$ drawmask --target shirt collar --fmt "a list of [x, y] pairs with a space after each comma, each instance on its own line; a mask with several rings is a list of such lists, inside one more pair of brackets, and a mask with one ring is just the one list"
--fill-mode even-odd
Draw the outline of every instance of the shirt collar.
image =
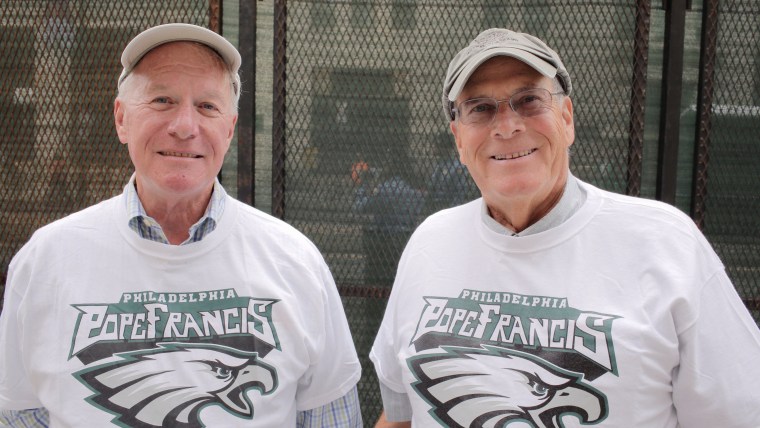
[[586, 198], [586, 195], [579, 185], [578, 180], [571, 174], [569, 174], [561, 197], [558, 203], [542, 218], [519, 233], [499, 223], [490, 216], [485, 201], [482, 201], [481, 210], [481, 219], [490, 229], [498, 233], [514, 236], [526, 236], [546, 231], [559, 225], [569, 218], [579, 210]]
[[[142, 238], [161, 243], [169, 244], [161, 227], [154, 219], [148, 216], [139, 198], [136, 188], [135, 179], [137, 175], [133, 174], [124, 190], [129, 227]], [[199, 241], [214, 230], [223, 213], [226, 199], [226, 193], [219, 181], [215, 180], [211, 198], [203, 216], [189, 228], [189, 238], [180, 245]]]

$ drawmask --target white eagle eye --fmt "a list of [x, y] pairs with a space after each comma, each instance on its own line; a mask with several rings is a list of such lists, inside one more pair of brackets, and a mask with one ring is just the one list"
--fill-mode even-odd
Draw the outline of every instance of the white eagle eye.
[[536, 396], [538, 397], [542, 397], [546, 396], [549, 392], [549, 389], [545, 384], [531, 380], [530, 385], [532, 389], [531, 393]]
[[221, 366], [213, 367], [213, 371], [215, 375], [218, 379], [226, 379], [232, 376], [232, 370], [229, 368]]

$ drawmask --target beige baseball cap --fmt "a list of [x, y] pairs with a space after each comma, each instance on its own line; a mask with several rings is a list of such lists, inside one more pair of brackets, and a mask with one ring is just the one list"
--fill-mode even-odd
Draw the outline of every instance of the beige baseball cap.
[[178, 41], [188, 41], [201, 43], [215, 50], [225, 62], [233, 75], [235, 95], [239, 96], [240, 86], [240, 78], [238, 73], [241, 63], [241, 57], [237, 49], [221, 35], [202, 27], [190, 24], [180, 23], [171, 23], [150, 28], [142, 32], [132, 39], [122, 53], [121, 58], [123, 69], [118, 81], [118, 87], [144, 56], [153, 49], [163, 44]]
[[482, 32], [466, 47], [459, 52], [452, 60], [449, 65], [444, 82], [442, 102], [446, 116], [453, 120], [452, 109], [454, 103], [474, 71], [482, 64], [489, 59], [498, 56], [504, 56], [513, 57], [527, 64], [549, 78], [558, 78], [567, 96], [571, 93], [572, 87], [569, 75], [558, 54], [550, 48], [541, 40], [531, 35], [498, 28], [493, 28]]

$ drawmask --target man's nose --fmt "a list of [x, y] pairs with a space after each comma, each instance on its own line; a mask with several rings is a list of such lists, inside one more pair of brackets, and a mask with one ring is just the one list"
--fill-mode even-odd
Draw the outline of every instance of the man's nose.
[[505, 101], [499, 103], [491, 124], [493, 132], [504, 137], [508, 137], [525, 129], [525, 123], [521, 115], [513, 110], [509, 102]]
[[169, 126], [168, 131], [171, 135], [183, 140], [193, 138], [198, 135], [198, 126], [199, 126], [196, 109], [193, 105], [181, 103], [175, 110], [175, 114]]

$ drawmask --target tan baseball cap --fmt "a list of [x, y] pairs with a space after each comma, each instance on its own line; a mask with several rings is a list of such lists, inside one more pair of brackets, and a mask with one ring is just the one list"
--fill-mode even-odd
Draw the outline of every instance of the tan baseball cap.
[[558, 77], [566, 95], [570, 94], [572, 89], [570, 77], [558, 54], [550, 48], [541, 40], [531, 35], [498, 28], [493, 28], [480, 33], [468, 46], [463, 49], [453, 58], [448, 67], [443, 87], [443, 107], [447, 116], [453, 120], [452, 111], [453, 102], [456, 100], [472, 74], [479, 66], [489, 59], [498, 56], [504, 56], [513, 57], [527, 64], [549, 78]]
[[178, 41], [188, 41], [201, 43], [215, 50], [225, 62], [233, 75], [235, 95], [239, 96], [240, 86], [240, 78], [238, 73], [241, 63], [241, 57], [237, 49], [221, 35], [202, 27], [190, 24], [180, 23], [171, 23], [150, 28], [142, 32], [130, 41], [122, 53], [121, 60], [123, 70], [118, 81], [118, 87], [144, 56], [153, 49], [163, 44]]

